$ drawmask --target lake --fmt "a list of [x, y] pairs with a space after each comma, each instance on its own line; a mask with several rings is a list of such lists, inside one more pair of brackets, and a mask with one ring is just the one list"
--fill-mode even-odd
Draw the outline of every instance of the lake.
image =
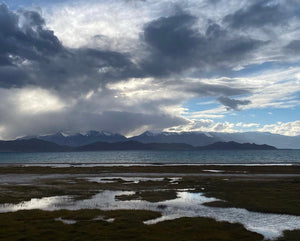
[[112, 151], [90, 152], [64, 152], [42, 153], [0, 153], [0, 164], [82, 164], [113, 164], [117, 165], [122, 164], [126, 165], [137, 164], [209, 164], [240, 164], [244, 165], [249, 164], [300, 164], [300, 150], [261, 150], [217, 151], [212, 151]]

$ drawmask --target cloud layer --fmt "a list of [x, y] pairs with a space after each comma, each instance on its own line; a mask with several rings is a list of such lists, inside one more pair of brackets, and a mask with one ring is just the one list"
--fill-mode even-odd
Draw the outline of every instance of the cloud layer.
[[[92, 129], [105, 130], [131, 135], [147, 130], [195, 130], [236, 131], [237, 127], [250, 128], [245, 124], [237, 126], [241, 121], [237, 119], [234, 124], [227, 120], [227, 116], [249, 110], [273, 108], [299, 108], [300, 77], [298, 64], [300, 55], [299, 30], [300, 21], [298, 15], [300, 8], [296, 1], [265, 0], [261, 1], [198, 1], [194, 0], [172, 1], [96, 1], [63, 2], [35, 9], [23, 8], [12, 10], [3, 2], [0, 6], [0, 138], [11, 138], [32, 134], [45, 134], [59, 131], [78, 132]], [[211, 97], [211, 104], [202, 108], [194, 104], [187, 104], [195, 99], [199, 100]], [[293, 132], [281, 131], [292, 136], [298, 132], [295, 128]], [[298, 116], [292, 116], [290, 122], [297, 120]], [[273, 132], [279, 133], [277, 126]], [[258, 128], [259, 124], [250, 126]], [[221, 119], [217, 123], [214, 118]]]

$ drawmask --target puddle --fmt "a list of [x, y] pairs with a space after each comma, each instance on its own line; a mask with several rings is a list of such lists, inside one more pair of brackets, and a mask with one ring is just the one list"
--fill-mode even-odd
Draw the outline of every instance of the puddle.
[[226, 173], [226, 172], [241, 173], [245, 174], [248, 172], [246, 171], [238, 171], [224, 170], [211, 169], [207, 169], [205, 170], [201, 170], [205, 172], [216, 173]]
[[[91, 182], [104, 183], [115, 183], [121, 180], [128, 183], [124, 183], [126, 184], [137, 184], [141, 182], [152, 181], [164, 181], [165, 178], [163, 177], [89, 177], [85, 179]], [[172, 183], [176, 182], [182, 179], [183, 178], [177, 177], [168, 177], [169, 182]]]
[[84, 178], [90, 182], [105, 183], [114, 183], [118, 182], [119, 178], [118, 177], [114, 177], [108, 178], [110, 177], [104, 178], [90, 177], [92, 178]]
[[223, 170], [202, 170], [202, 171], [206, 172], [217, 173], [221, 173], [226, 171]]
[[0, 213], [7, 212], [12, 212], [20, 210], [30, 210], [34, 209], [51, 210], [56, 210], [60, 209], [67, 203], [71, 203], [73, 199], [69, 196], [52, 196], [54, 197], [35, 198], [33, 198], [29, 201], [25, 201], [18, 204], [1, 204], [0, 207]]
[[170, 177], [168, 178], [170, 183], [176, 183], [177, 181], [177, 183], [183, 179], [180, 177]]
[[163, 221], [183, 217], [204, 217], [213, 218], [218, 221], [226, 221], [232, 223], [241, 223], [248, 230], [262, 234], [267, 239], [275, 239], [282, 235], [283, 230], [289, 230], [300, 229], [300, 216], [272, 214], [253, 212], [238, 208], [232, 208], [210, 207], [202, 205], [208, 202], [219, 200], [215, 198], [209, 198], [200, 193], [192, 193], [185, 191], [179, 191], [176, 199], [153, 203], [141, 200], [135, 200], [125, 201], [115, 200], [115, 196], [122, 195], [130, 195], [136, 193], [132, 191], [113, 191], [105, 190], [90, 199], [75, 201], [70, 197], [66, 196], [48, 197], [39, 199], [35, 199], [15, 205], [11, 204], [0, 205], [0, 212], [7, 212], [28, 209], [56, 210], [61, 209], [75, 210], [84, 209], [97, 209], [108, 210], [125, 209], [136, 210], [141, 209], [161, 212], [162, 216], [156, 219], [145, 221], [145, 224], [154, 224]]
[[103, 216], [99, 216], [95, 218], [92, 220], [96, 220], [103, 221], [111, 223], [115, 221], [115, 218], [107, 218]]
[[[175, 189], [179, 192], [185, 192], [190, 191], [194, 191], [197, 189], [195, 188], [184, 188], [180, 189]], [[203, 189], [202, 188], [202, 190], [203, 190]]]
[[74, 220], [64, 219], [60, 217], [58, 218], [53, 219], [56, 221], [61, 221], [62, 223], [71, 225], [76, 223], [78, 221]]

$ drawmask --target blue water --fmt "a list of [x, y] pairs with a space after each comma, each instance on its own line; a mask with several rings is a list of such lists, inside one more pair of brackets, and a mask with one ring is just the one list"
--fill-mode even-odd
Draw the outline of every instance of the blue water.
[[250, 151], [113, 151], [91, 152], [71, 152], [49, 153], [0, 153], [0, 164], [66, 164], [116, 164], [120, 163], [125, 164], [300, 164], [300, 150], [276, 150], [258, 151], [252, 150]]

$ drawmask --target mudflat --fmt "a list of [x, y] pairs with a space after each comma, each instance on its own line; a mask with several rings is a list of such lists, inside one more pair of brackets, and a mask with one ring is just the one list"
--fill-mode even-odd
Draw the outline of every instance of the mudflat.
[[[148, 166], [58, 167], [32, 166], [1, 166], [0, 171], [0, 211], [0, 240], [54, 240], [91, 240], [148, 240], [260, 240], [274, 238], [278, 240], [300, 240], [300, 166], [270, 166], [206, 165], [202, 166], [174, 165], [170, 166], [153, 165]], [[249, 216], [249, 220], [256, 217], [268, 220], [284, 217], [290, 220], [292, 228], [282, 227], [282, 234], [272, 233], [268, 235], [266, 230], [274, 226], [266, 227], [261, 223], [261, 231], [258, 227], [251, 229], [251, 224], [233, 216], [242, 213]], [[65, 197], [66, 204], [61, 201], [56, 203], [58, 197]], [[184, 206], [195, 210], [191, 213]], [[49, 203], [41, 205], [41, 200]], [[78, 203], [77, 208], [70, 203]], [[103, 198], [110, 197], [110, 201]], [[86, 205], [93, 202], [91, 206]], [[223, 216], [218, 217], [218, 213]]]

